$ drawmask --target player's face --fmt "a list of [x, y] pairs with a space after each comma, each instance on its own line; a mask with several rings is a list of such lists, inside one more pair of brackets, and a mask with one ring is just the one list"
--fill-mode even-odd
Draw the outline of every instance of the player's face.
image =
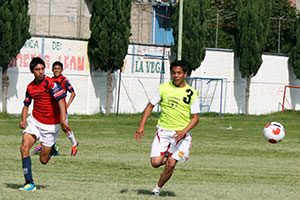
[[62, 69], [59, 65], [55, 65], [52, 69], [54, 77], [59, 77], [62, 73], [63, 70]]
[[35, 66], [32, 73], [34, 74], [35, 78], [35, 79], [37, 82], [41, 82], [44, 78], [45, 72], [45, 66], [41, 64], [39, 64]]
[[178, 87], [183, 87], [185, 86], [185, 82], [184, 81], [185, 77], [187, 77], [187, 72], [184, 72], [181, 66], [175, 66], [177, 67], [172, 67], [171, 71], [172, 81], [173, 79], [173, 84]]

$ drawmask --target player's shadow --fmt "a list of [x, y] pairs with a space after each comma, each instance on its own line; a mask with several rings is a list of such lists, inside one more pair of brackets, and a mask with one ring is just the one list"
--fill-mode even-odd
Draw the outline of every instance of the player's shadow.
[[[53, 157], [62, 157], [63, 156], [64, 157], [69, 156], [71, 155], [67, 153], [63, 153], [59, 152], [60, 153], [56, 156]], [[39, 156], [40, 156], [40, 152], [36, 151], [38, 152], [34, 151], [33, 150], [32, 155]]]
[[[166, 190], [160, 192], [160, 197], [167, 197], [165, 196], [171, 197], [175, 197], [176, 195], [174, 192], [170, 191], [164, 191]], [[140, 189], [137, 191], [137, 194], [150, 195], [150, 196], [152, 195], [152, 191], [148, 190]]]
[[[6, 187], [14, 189], [20, 189], [18, 188], [25, 186], [21, 184], [19, 184], [5, 183]], [[39, 189], [43, 188], [47, 188], [49, 186], [40, 185], [36, 185], [36, 188]]]

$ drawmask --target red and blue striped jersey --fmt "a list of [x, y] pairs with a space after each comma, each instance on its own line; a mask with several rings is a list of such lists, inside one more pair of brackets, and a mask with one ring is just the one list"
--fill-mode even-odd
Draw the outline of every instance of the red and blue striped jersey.
[[65, 76], [61, 75], [60, 76], [56, 78], [52, 77], [52, 79], [53, 79], [57, 82], [58, 82], [64, 89], [66, 93], [67, 91], [71, 93], [72, 91], [73, 93], [74, 89], [71, 84], [71, 83]]
[[47, 76], [46, 75], [41, 83], [37, 84], [33, 81], [27, 86], [26, 95], [24, 102], [24, 106], [29, 106], [33, 100], [34, 101], [32, 114], [35, 119], [42, 123], [47, 124], [57, 124], [61, 122], [60, 116], [60, 112], [57, 100], [58, 101], [66, 96], [65, 90], [53, 79]]

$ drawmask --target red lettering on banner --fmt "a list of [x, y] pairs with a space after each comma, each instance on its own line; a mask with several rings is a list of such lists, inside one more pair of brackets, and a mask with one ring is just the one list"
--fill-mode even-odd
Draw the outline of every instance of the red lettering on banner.
[[78, 65], [77, 70], [82, 71], [84, 70], [84, 57], [78, 57], [77, 60], [77, 67]]
[[[71, 56], [73, 57], [65, 56], [58, 56], [58, 61], [62, 62], [64, 65], [64, 69], [68, 69], [74, 71], [84, 71], [85, 63], [85, 57], [83, 56]], [[16, 67], [21, 68], [26, 67], [24, 68], [29, 68], [29, 65], [33, 57], [38, 57], [42, 58], [41, 54], [23, 54], [19, 53], [15, 58], [13, 56], [11, 59], [8, 66], [11, 68]], [[47, 69], [51, 69], [53, 67], [52, 66], [50, 62], [54, 62], [54, 60], [51, 60], [51, 56], [49, 55], [45, 55], [43, 60], [44, 60]]]
[[68, 69], [69, 68], [69, 64], [68, 63], [69, 57], [68, 56], [64, 56], [64, 69]]
[[8, 66], [11, 67], [16, 67], [16, 59], [13, 57], [11, 57], [10, 61]]
[[16, 66], [19, 67], [25, 67], [23, 64], [23, 58], [22, 60], [23, 55], [22, 54], [18, 54], [16, 58]]
[[46, 65], [46, 68], [49, 69], [50, 69], [50, 63], [49, 59], [50, 61], [50, 56], [49, 55], [45, 55], [44, 57], [44, 61]]
[[73, 70], [71, 69], [76, 70], [76, 58], [73, 56], [70, 61], [70, 70]]
[[29, 66], [29, 64], [31, 60], [28, 59], [30, 58], [29, 54], [24, 54], [24, 67], [27, 66]]

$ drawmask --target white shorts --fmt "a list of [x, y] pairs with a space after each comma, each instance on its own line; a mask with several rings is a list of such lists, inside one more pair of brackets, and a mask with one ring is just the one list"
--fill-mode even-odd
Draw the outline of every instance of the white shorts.
[[36, 120], [33, 116], [29, 115], [27, 118], [27, 126], [23, 133], [28, 133], [32, 135], [35, 135], [37, 140], [40, 140], [43, 146], [50, 147], [55, 143], [58, 137], [59, 133], [59, 124], [47, 125], [49, 124], [44, 124]]
[[190, 148], [192, 144], [192, 137], [190, 132], [187, 133], [185, 137], [178, 142], [175, 141], [174, 136], [176, 132], [176, 131], [172, 130], [168, 130], [157, 126], [158, 129], [152, 144], [151, 153], [150, 157], [157, 157], [165, 155], [167, 151], [171, 157], [178, 161], [180, 160], [184, 162], [188, 162]]

